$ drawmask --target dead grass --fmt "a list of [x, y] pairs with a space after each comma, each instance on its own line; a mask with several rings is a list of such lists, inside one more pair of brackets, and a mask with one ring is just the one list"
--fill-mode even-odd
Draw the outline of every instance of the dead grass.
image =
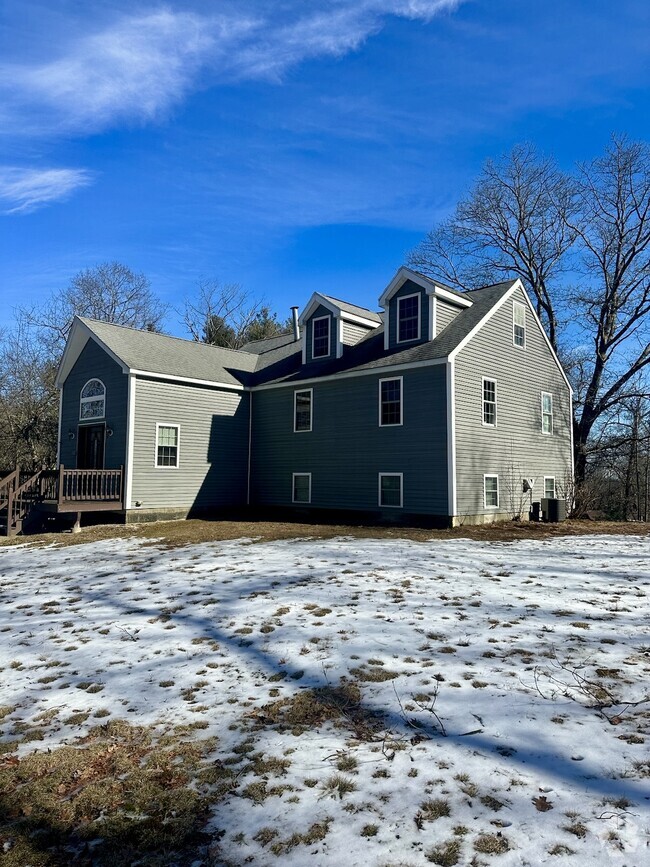
[[542, 539], [565, 536], [596, 534], [650, 535], [650, 524], [645, 523], [570, 520], [560, 524], [522, 523], [510, 522], [472, 527], [468, 526], [445, 530], [409, 527], [366, 526], [335, 524], [317, 524], [264, 521], [233, 521], [190, 519], [177, 521], [165, 521], [134, 525], [100, 525], [85, 527], [77, 534], [66, 533], [42, 534], [24, 537], [0, 538], [0, 545], [31, 544], [37, 546], [54, 543], [62, 547], [123, 537], [150, 540], [157, 545], [171, 548], [207, 542], [247, 538], [260, 542], [299, 538], [316, 538], [327, 539], [343, 536], [358, 538], [407, 539], [418, 542], [437, 540], [467, 538], [482, 541], [515, 541], [519, 539]]
[[162, 745], [154, 730], [116, 721], [93, 728], [86, 737], [70, 745], [18, 758], [9, 755], [0, 761], [0, 810], [3, 814], [3, 837], [11, 841], [2, 859], [3, 866], [18, 867], [78, 863], [79, 854], [93, 840], [92, 863], [99, 865], [136, 862], [154, 866], [180, 862], [205, 841], [201, 831], [210, 805], [226, 794], [229, 783], [209, 787], [199, 782], [209, 752], [215, 748], [212, 740], [187, 742], [177, 737], [170, 738]]

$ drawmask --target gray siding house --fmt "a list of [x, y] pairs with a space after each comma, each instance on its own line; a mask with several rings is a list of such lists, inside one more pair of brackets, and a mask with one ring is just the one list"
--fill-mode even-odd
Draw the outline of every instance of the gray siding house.
[[57, 377], [61, 392], [59, 464], [80, 471], [120, 471], [122, 483], [118, 508], [127, 521], [184, 516], [205, 511], [250, 507], [354, 513], [378, 520], [405, 521], [416, 519], [444, 525], [486, 522], [527, 515], [533, 500], [569, 497], [572, 478], [571, 389], [520, 281], [516, 279], [462, 294], [407, 268], [401, 268], [380, 297], [381, 314], [316, 292], [301, 314], [294, 333], [251, 343], [235, 351], [76, 317]]

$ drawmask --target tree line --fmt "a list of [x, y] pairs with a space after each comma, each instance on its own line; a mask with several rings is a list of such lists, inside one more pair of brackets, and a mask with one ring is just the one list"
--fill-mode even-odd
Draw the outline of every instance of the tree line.
[[[575, 497], [579, 512], [591, 508], [645, 520], [649, 518], [650, 466], [650, 147], [617, 135], [602, 154], [568, 172], [561, 170], [555, 161], [528, 144], [519, 145], [501, 159], [487, 161], [476, 181], [448, 218], [437, 224], [408, 256], [410, 266], [463, 291], [514, 277], [520, 277], [574, 388]], [[0, 336], [0, 470], [19, 463], [28, 468], [55, 462], [58, 401], [53, 379], [74, 314], [161, 333], [168, 310], [155, 295], [147, 277], [113, 261], [79, 273], [43, 305], [17, 309], [14, 326]], [[251, 341], [291, 331], [291, 320], [280, 321], [267, 304], [237, 285], [204, 280], [176, 313], [191, 339], [236, 349]]]
[[[27, 469], [54, 466], [56, 462], [59, 400], [55, 383], [56, 373], [73, 319], [75, 315], [162, 334], [169, 309], [154, 292], [148, 278], [117, 262], [109, 262], [79, 272], [66, 287], [56, 291], [42, 304], [17, 308], [13, 325], [0, 335], [0, 473], [19, 465]], [[291, 320], [280, 321], [265, 301], [252, 295], [239, 284], [205, 280], [199, 284], [194, 295], [186, 299], [176, 315], [192, 339], [214, 345], [237, 349], [249, 342], [286, 333], [292, 329]]]

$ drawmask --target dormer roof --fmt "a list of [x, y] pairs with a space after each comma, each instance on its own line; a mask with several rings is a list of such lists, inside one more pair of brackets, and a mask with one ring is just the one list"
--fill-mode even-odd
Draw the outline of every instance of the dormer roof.
[[333, 316], [372, 328], [378, 327], [382, 322], [381, 315], [370, 310], [318, 292], [314, 292], [299, 318], [299, 323], [302, 327], [319, 306], [323, 306], [331, 312]]
[[462, 293], [450, 288], [435, 278], [426, 276], [405, 266], [401, 266], [380, 297], [379, 302], [381, 307], [385, 308], [390, 300], [407, 281], [411, 281], [425, 290], [427, 294], [438, 297], [457, 306], [467, 308], [471, 307], [473, 303], [466, 293]]

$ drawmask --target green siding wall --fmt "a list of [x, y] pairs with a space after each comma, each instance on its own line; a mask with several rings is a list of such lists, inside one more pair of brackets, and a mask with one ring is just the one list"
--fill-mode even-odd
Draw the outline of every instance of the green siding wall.
[[[94, 340], [89, 339], [63, 385], [61, 423], [60, 464], [76, 469], [78, 440], [77, 431], [79, 423], [80, 391], [91, 378], [99, 378], [106, 386], [106, 409], [104, 421], [113, 434], [105, 439], [105, 468], [110, 469], [118, 468], [125, 463], [127, 428], [127, 412], [128, 376], [122, 372], [121, 368]], [[74, 439], [69, 438], [69, 432], [76, 434]]]
[[[322, 508], [378, 511], [378, 472], [404, 473], [403, 510], [385, 509], [386, 513], [447, 515], [446, 407], [445, 365], [435, 365], [395, 374], [385, 373], [310, 384], [313, 389], [313, 420], [311, 432], [293, 433], [293, 387], [254, 391], [253, 398], [252, 502], [261, 505], [291, 506], [291, 473], [312, 473], [312, 507]], [[403, 425], [398, 427], [379, 427], [379, 379], [403, 374]]]
[[[527, 305], [526, 310], [526, 348], [513, 346], [512, 317], [513, 300], [526, 301], [520, 289], [514, 296], [506, 301], [457, 356], [455, 378], [457, 509], [459, 515], [489, 514], [494, 511], [483, 507], [483, 474], [499, 474], [500, 512], [516, 514], [527, 510], [531, 499], [521, 493], [523, 478], [536, 478], [533, 499], [543, 498], [543, 476], [555, 476], [557, 486], [564, 494], [571, 472], [570, 419], [570, 400], [568, 388]], [[482, 377], [497, 379], [497, 425], [493, 428], [482, 425]], [[541, 433], [541, 391], [553, 393], [554, 415], [554, 434], [550, 436]]]
[[[247, 485], [249, 421], [249, 393], [137, 377], [136, 384], [134, 430], [132, 505], [138, 500], [145, 509], [168, 508], [207, 509], [246, 503]], [[180, 456], [178, 468], [159, 468], [155, 466], [157, 423], [180, 425]]]

